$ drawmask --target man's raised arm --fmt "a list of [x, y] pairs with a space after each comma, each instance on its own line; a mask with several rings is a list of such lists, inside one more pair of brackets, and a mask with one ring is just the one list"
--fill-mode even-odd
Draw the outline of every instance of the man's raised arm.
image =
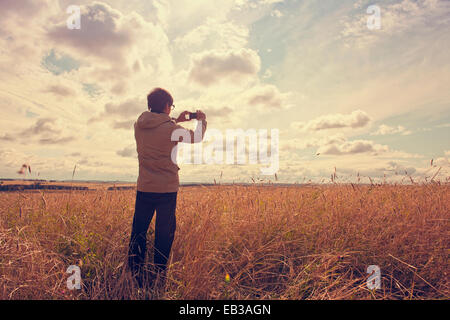
[[[182, 125], [177, 125], [175, 129], [172, 134], [172, 141], [176, 141], [184, 143], [199, 143], [203, 140], [206, 130], [207, 126], [206, 115], [201, 111], [197, 111], [197, 120], [198, 120], [196, 129], [194, 130], [187, 129], [181, 126]], [[179, 118], [183, 116], [184, 111]], [[179, 122], [178, 120], [177, 118], [177, 122]]]

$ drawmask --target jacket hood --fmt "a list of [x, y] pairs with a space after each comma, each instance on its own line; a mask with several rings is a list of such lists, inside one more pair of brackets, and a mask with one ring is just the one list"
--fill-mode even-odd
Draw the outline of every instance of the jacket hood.
[[162, 113], [155, 113], [148, 111], [144, 111], [139, 117], [136, 123], [139, 128], [144, 129], [148, 129], [155, 128], [159, 126], [164, 123], [172, 121], [168, 114]]

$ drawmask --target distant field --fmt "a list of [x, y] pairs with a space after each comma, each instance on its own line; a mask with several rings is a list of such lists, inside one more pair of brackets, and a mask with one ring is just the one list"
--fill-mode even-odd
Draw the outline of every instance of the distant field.
[[132, 189], [136, 187], [136, 184], [128, 183], [98, 183], [94, 182], [90, 183], [84, 182], [68, 182], [66, 181], [64, 182], [34, 181], [6, 180], [0, 180], [0, 192], [17, 191], [37, 192], [40, 190], [61, 190], [66, 191], [75, 190], [98, 191], [110, 189]]
[[[155, 298], [178, 299], [448, 299], [450, 295], [449, 277], [450, 211], [449, 184], [432, 183], [424, 185], [317, 185], [298, 187], [227, 186], [181, 187], [177, 204], [177, 229], [169, 269], [167, 290], [164, 296], [151, 290], [138, 291], [126, 270], [126, 256], [135, 202], [135, 190], [107, 191], [109, 185], [99, 184], [97, 191], [75, 191], [57, 192], [45, 190], [0, 192], [0, 299], [136, 299]], [[66, 286], [66, 269], [71, 265], [81, 266], [83, 285], [81, 290], [69, 291]], [[366, 283], [368, 265], [378, 265], [381, 271], [381, 290], [369, 289]], [[153, 241], [153, 221], [149, 234], [149, 250]], [[229, 281], [224, 280], [229, 273]]]

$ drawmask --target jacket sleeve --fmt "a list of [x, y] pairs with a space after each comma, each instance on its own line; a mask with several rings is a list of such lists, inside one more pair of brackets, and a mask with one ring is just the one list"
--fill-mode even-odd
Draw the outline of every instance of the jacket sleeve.
[[172, 141], [175, 141], [185, 143], [198, 143], [202, 141], [204, 137], [206, 131], [207, 125], [207, 121], [205, 120], [201, 120], [203, 121], [197, 121], [197, 126], [195, 130], [195, 131], [188, 129], [185, 128], [180, 125], [176, 125], [174, 130], [172, 133]]

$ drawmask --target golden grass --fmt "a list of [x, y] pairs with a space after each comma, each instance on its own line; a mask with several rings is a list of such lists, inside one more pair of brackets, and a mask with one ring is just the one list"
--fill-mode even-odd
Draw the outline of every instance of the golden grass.
[[[177, 229], [170, 262], [166, 293], [136, 289], [126, 269], [126, 255], [134, 211], [135, 191], [110, 191], [58, 193], [30, 193], [20, 192], [0, 194], [0, 299], [150, 299], [155, 298], [178, 299], [448, 299], [450, 295], [449, 284], [449, 185], [433, 183], [424, 185], [326, 185], [301, 187], [224, 186], [180, 188], [177, 207]], [[66, 287], [67, 267], [74, 264], [81, 266], [83, 282], [82, 290], [69, 291]], [[368, 265], [380, 265], [382, 278], [382, 290], [369, 290], [366, 285]], [[153, 221], [149, 233], [150, 262], [153, 237]]]

